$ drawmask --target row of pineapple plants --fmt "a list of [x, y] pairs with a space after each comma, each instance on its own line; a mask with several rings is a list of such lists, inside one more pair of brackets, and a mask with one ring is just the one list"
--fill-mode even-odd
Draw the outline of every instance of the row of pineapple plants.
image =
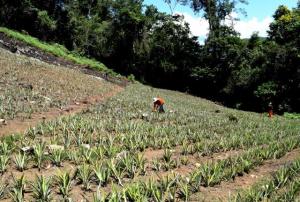
[[234, 201], [240, 201], [238, 202], [247, 201], [296, 201], [297, 197], [299, 201], [300, 185], [300, 179], [299, 181], [300, 173], [300, 160], [296, 160], [284, 166], [272, 174], [271, 177], [262, 181], [257, 183], [249, 188], [241, 191], [234, 197], [229, 200]]
[[[4, 173], [11, 159], [15, 164], [18, 171], [22, 171], [26, 168], [30, 161], [34, 160], [34, 165], [41, 170], [44, 163], [50, 161], [54, 165], [60, 167], [64, 163], [62, 162], [68, 160], [77, 165], [83, 162], [89, 163], [93, 161], [115, 158], [118, 154], [122, 153], [128, 153], [126, 149], [131, 149], [126, 147], [123, 149], [121, 144], [118, 148], [114, 143], [114, 138], [111, 137], [101, 142], [98, 146], [92, 147], [91, 149], [83, 147], [74, 148], [66, 149], [67, 150], [62, 149], [54, 150], [51, 154], [47, 154], [46, 150], [46, 146], [45, 142], [40, 142], [36, 144], [33, 148], [33, 154], [31, 155], [24, 153], [18, 152], [10, 159], [9, 155], [14, 148], [9, 148], [9, 145], [5, 142], [0, 143], [0, 173]], [[218, 142], [210, 142], [207, 147], [205, 143], [203, 147], [201, 143], [185, 145], [182, 146], [182, 154], [185, 155], [190, 154], [194, 154], [197, 150], [202, 156], [204, 151], [212, 153], [220, 151], [217, 146], [215, 146]], [[173, 167], [179, 163], [171, 159], [172, 153], [170, 149], [165, 149], [163, 157], [165, 158], [163, 162], [166, 170], [168, 170]], [[160, 162], [154, 159], [153, 164], [156, 170], [160, 170]], [[184, 158], [181, 158], [183, 165], [187, 163], [188, 159]], [[132, 153], [136, 152], [133, 149]]]
[[[271, 145], [266, 148], [262, 148], [252, 149], [244, 154], [236, 157], [229, 158], [215, 162], [200, 165], [191, 173], [184, 176], [176, 175], [176, 174], [161, 178], [157, 181], [152, 179], [145, 182], [144, 180], [136, 183], [129, 183], [125, 188], [113, 190], [102, 199], [104, 201], [111, 197], [117, 197], [113, 200], [126, 201], [126, 200], [141, 201], [145, 200], [152, 201], [174, 201], [177, 199], [181, 199], [188, 202], [190, 196], [195, 193], [200, 191], [200, 186], [214, 186], [224, 180], [233, 180], [237, 176], [245, 173], [249, 173], [254, 167], [262, 164], [264, 160], [283, 157], [283, 155], [299, 146], [299, 141], [295, 146], [293, 140], [286, 140], [285, 142]], [[134, 190], [134, 194], [130, 193]]]
[[[98, 182], [98, 186], [105, 185], [109, 182], [117, 183], [118, 185], [123, 186], [123, 179], [125, 178], [134, 179], [136, 175], [146, 175], [146, 162], [143, 156], [130, 154], [130, 155], [125, 154], [122, 158], [118, 159], [111, 158], [106, 161], [98, 162], [94, 165], [90, 167], [89, 163], [94, 162], [90, 159], [92, 155], [97, 155], [101, 158], [103, 158], [103, 151], [99, 150], [93, 150], [81, 148], [81, 154], [84, 164], [78, 167], [74, 178], [78, 180], [84, 190], [89, 190], [91, 186], [91, 182]], [[202, 165], [194, 172], [190, 174], [190, 179], [201, 179], [201, 183], [198, 185], [207, 186], [212, 186], [223, 180], [227, 180], [250, 170], [253, 166], [258, 165], [264, 160], [271, 158], [279, 158], [287, 152], [299, 146], [299, 142], [295, 142], [292, 138], [280, 144], [272, 144], [266, 148], [261, 148], [254, 150], [250, 149], [250, 151], [240, 156], [230, 158], [214, 163]], [[40, 168], [41, 165], [44, 158], [39, 155], [44, 153], [45, 143], [41, 143], [36, 146], [35, 151], [36, 166]], [[165, 165], [171, 165], [171, 168], [176, 167], [176, 162], [171, 158], [172, 154], [171, 151], [166, 149], [162, 158]], [[1, 152], [4, 153], [8, 153], [9, 151], [7, 144], [3, 144]], [[26, 159], [26, 154], [18, 154], [20, 159]], [[25, 168], [16, 163], [18, 169], [21, 171]], [[58, 150], [53, 154], [63, 152]], [[153, 162], [153, 168], [157, 167]], [[195, 185], [191, 185], [192, 187], [196, 187]], [[223, 176], [220, 175], [221, 172]]]
[[70, 192], [74, 183], [69, 173], [65, 172], [59, 172], [58, 174], [52, 177], [36, 176], [35, 182], [28, 181], [24, 175], [17, 179], [14, 178], [12, 183], [10, 185], [6, 185], [2, 182], [0, 182], [0, 199], [11, 198], [13, 202], [21, 202], [25, 201], [25, 193], [32, 193], [32, 196], [35, 201], [41, 201], [48, 202], [53, 201], [54, 195], [55, 192], [61, 196], [60, 198], [68, 202], [70, 196]]
[[[139, 176], [147, 175], [147, 169], [152, 169], [159, 172], [173, 170], [179, 166], [188, 164], [189, 155], [204, 156], [219, 152], [237, 149], [245, 150], [262, 145], [268, 145], [275, 141], [282, 141], [288, 138], [298, 138], [297, 126], [292, 122], [276, 119], [271, 120], [256, 117], [256, 115], [246, 115], [233, 112], [238, 119], [238, 123], [230, 121], [228, 117], [228, 111], [224, 109], [217, 113], [207, 108], [197, 108], [198, 103], [193, 101], [190, 105], [178, 103], [171, 107], [178, 108], [178, 112], [168, 112], [164, 114], [151, 113], [145, 118], [141, 117], [142, 111], [149, 106], [145, 100], [139, 101], [137, 96], [149, 96], [142, 92], [146, 89], [135, 86], [114, 98], [111, 99], [106, 103], [90, 109], [81, 114], [56, 120], [51, 122], [46, 122], [28, 130], [24, 137], [8, 145], [8, 150], [1, 146], [0, 150], [7, 150], [0, 153], [3, 164], [2, 174], [6, 173], [9, 166], [17, 165], [17, 170], [32, 169], [32, 164], [43, 172], [43, 166], [49, 162], [58, 167], [63, 166], [64, 162], [77, 165], [76, 174], [72, 179], [81, 184], [84, 191], [95, 185], [99, 186], [96, 176], [96, 170], [100, 178], [107, 179], [100, 183], [102, 187], [108, 186], [112, 183], [122, 187]], [[162, 158], [153, 160], [150, 164], [145, 163], [139, 167], [134, 159], [137, 155], [132, 154], [142, 154], [147, 148], [158, 149], [165, 149]], [[64, 149], [55, 151], [49, 154], [45, 150], [45, 146], [51, 144], [62, 145]], [[34, 154], [27, 154], [19, 153], [19, 148], [29, 145], [34, 145]], [[171, 150], [179, 146], [180, 150], [180, 164], [172, 155]], [[272, 151], [264, 150], [265, 156], [271, 155]], [[235, 169], [225, 166], [229, 173]], [[191, 173], [191, 180], [200, 176], [195, 174], [194, 178]], [[104, 169], [96, 168], [95, 162]], [[186, 187], [191, 187], [190, 183], [185, 183]], [[209, 164], [208, 167], [214, 167], [214, 164]], [[90, 149], [83, 147], [85, 143]], [[205, 184], [201, 179], [201, 187]], [[140, 161], [145, 161], [141, 156]], [[254, 120], [248, 119], [253, 116]], [[147, 88], [146, 93], [150, 94]]]

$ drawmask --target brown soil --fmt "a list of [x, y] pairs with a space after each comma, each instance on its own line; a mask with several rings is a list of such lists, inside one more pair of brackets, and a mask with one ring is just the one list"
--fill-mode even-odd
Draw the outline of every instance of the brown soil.
[[[156, 171], [152, 169], [152, 165], [151, 160], [158, 159], [156, 158], [161, 158], [163, 155], [163, 150], [146, 150], [146, 154], [145, 157], [148, 161], [147, 166], [147, 171], [146, 176], [140, 176], [135, 179], [135, 181], [143, 181], [151, 179], [157, 180], [159, 178], [167, 176], [171, 174], [176, 174], [182, 176], [186, 176], [190, 174], [191, 172], [197, 168], [197, 164], [203, 164], [211, 162], [213, 162], [224, 159], [234, 156], [238, 155], [244, 151], [242, 150], [233, 150], [224, 152], [212, 153], [214, 154], [208, 156], [198, 157], [195, 155], [185, 155], [188, 159], [188, 164], [186, 165], [180, 165], [179, 167], [171, 169], [168, 171]], [[177, 146], [176, 149], [174, 156], [171, 158], [174, 160], [180, 160], [178, 155], [176, 153], [180, 150], [177, 150], [181, 147]]]
[[92, 105], [102, 101], [108, 98], [113, 96], [122, 90], [124, 88], [117, 86], [115, 86], [111, 91], [101, 96], [95, 96], [86, 98], [86, 99], [79, 102], [76, 102], [62, 109], [57, 108], [53, 108], [46, 112], [41, 112], [32, 114], [32, 118], [30, 119], [15, 119], [10, 121], [8, 120], [6, 124], [7, 125], [4, 125], [0, 126], [0, 136], [13, 134], [18, 133], [24, 133], [28, 128], [33, 127], [39, 123], [46, 121], [52, 120], [56, 118], [61, 116], [65, 116], [75, 114], [83, 111], [88, 108]]
[[148, 161], [150, 161], [154, 159], [161, 158], [163, 156], [164, 152], [164, 150], [163, 149], [155, 150], [154, 151], [151, 147], [151, 149], [146, 149], [144, 153], [144, 158]]
[[263, 163], [263, 165], [256, 168], [252, 170], [249, 174], [245, 174], [244, 176], [236, 177], [234, 181], [227, 182], [223, 182], [219, 185], [212, 187], [201, 187], [200, 192], [192, 196], [191, 201], [205, 201], [209, 202], [216, 201], [228, 201], [229, 197], [232, 196], [242, 189], [246, 189], [250, 187], [264, 178], [266, 178], [281, 167], [293, 161], [299, 157], [300, 153], [300, 149], [295, 149], [279, 159], [268, 160]]
[[[68, 172], [73, 176], [75, 171], [76, 166], [73, 165], [67, 162], [64, 162], [62, 167], [49, 166], [48, 170], [44, 168], [40, 171], [36, 168], [33, 167], [26, 170], [22, 172], [17, 171], [16, 169], [12, 167], [10, 168], [11, 172], [6, 172], [5, 175], [1, 176], [1, 180], [3, 181], [7, 181], [12, 182], [8, 184], [12, 184], [13, 178], [18, 179], [23, 175], [27, 181], [26, 187], [25, 190], [25, 201], [33, 201], [33, 192], [30, 183], [34, 182], [37, 177], [37, 176], [52, 177], [52, 183], [55, 183], [55, 179], [53, 177], [61, 170]], [[91, 186], [91, 192], [82, 190], [81, 185], [77, 185], [75, 179], [72, 184], [72, 188], [70, 193], [70, 197], [75, 200], [72, 201], [81, 201], [85, 199], [91, 199], [92, 197], [92, 193], [96, 193], [97, 190], [97, 186], [93, 184]], [[54, 201], [61, 201], [61, 197], [59, 194], [58, 187], [56, 186], [52, 186]], [[8, 198], [1, 201], [7, 202], [12, 200], [11, 199], [11, 198]]]

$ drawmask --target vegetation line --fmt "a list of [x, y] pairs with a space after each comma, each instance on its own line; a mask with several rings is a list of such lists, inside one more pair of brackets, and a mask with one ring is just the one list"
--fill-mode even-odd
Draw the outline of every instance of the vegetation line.
[[80, 65], [86, 65], [91, 67], [96, 70], [100, 71], [116, 76], [117, 74], [111, 70], [107, 68], [104, 64], [96, 60], [81, 56], [78, 54], [74, 52], [72, 52], [68, 50], [63, 46], [57, 43], [51, 44], [44, 42], [43, 42], [36, 38], [29, 35], [23, 34], [19, 32], [3, 27], [0, 27], [0, 32], [1, 32], [12, 38], [19, 40], [26, 43], [27, 44], [33, 46], [42, 50], [46, 52], [73, 62]]

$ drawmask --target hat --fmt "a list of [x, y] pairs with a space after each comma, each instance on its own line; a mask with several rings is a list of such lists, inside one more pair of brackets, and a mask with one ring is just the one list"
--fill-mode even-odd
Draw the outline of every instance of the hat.
[[159, 98], [155, 97], [153, 98], [153, 102], [155, 102], [159, 100], [157, 99]]

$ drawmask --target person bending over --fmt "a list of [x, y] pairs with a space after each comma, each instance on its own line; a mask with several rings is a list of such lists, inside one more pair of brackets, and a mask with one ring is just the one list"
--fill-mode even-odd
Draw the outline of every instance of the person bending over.
[[163, 113], [165, 112], [164, 107], [163, 107], [165, 103], [164, 99], [163, 99], [159, 97], [155, 97], [154, 99], [153, 97], [153, 111], [158, 111], [159, 113]]

